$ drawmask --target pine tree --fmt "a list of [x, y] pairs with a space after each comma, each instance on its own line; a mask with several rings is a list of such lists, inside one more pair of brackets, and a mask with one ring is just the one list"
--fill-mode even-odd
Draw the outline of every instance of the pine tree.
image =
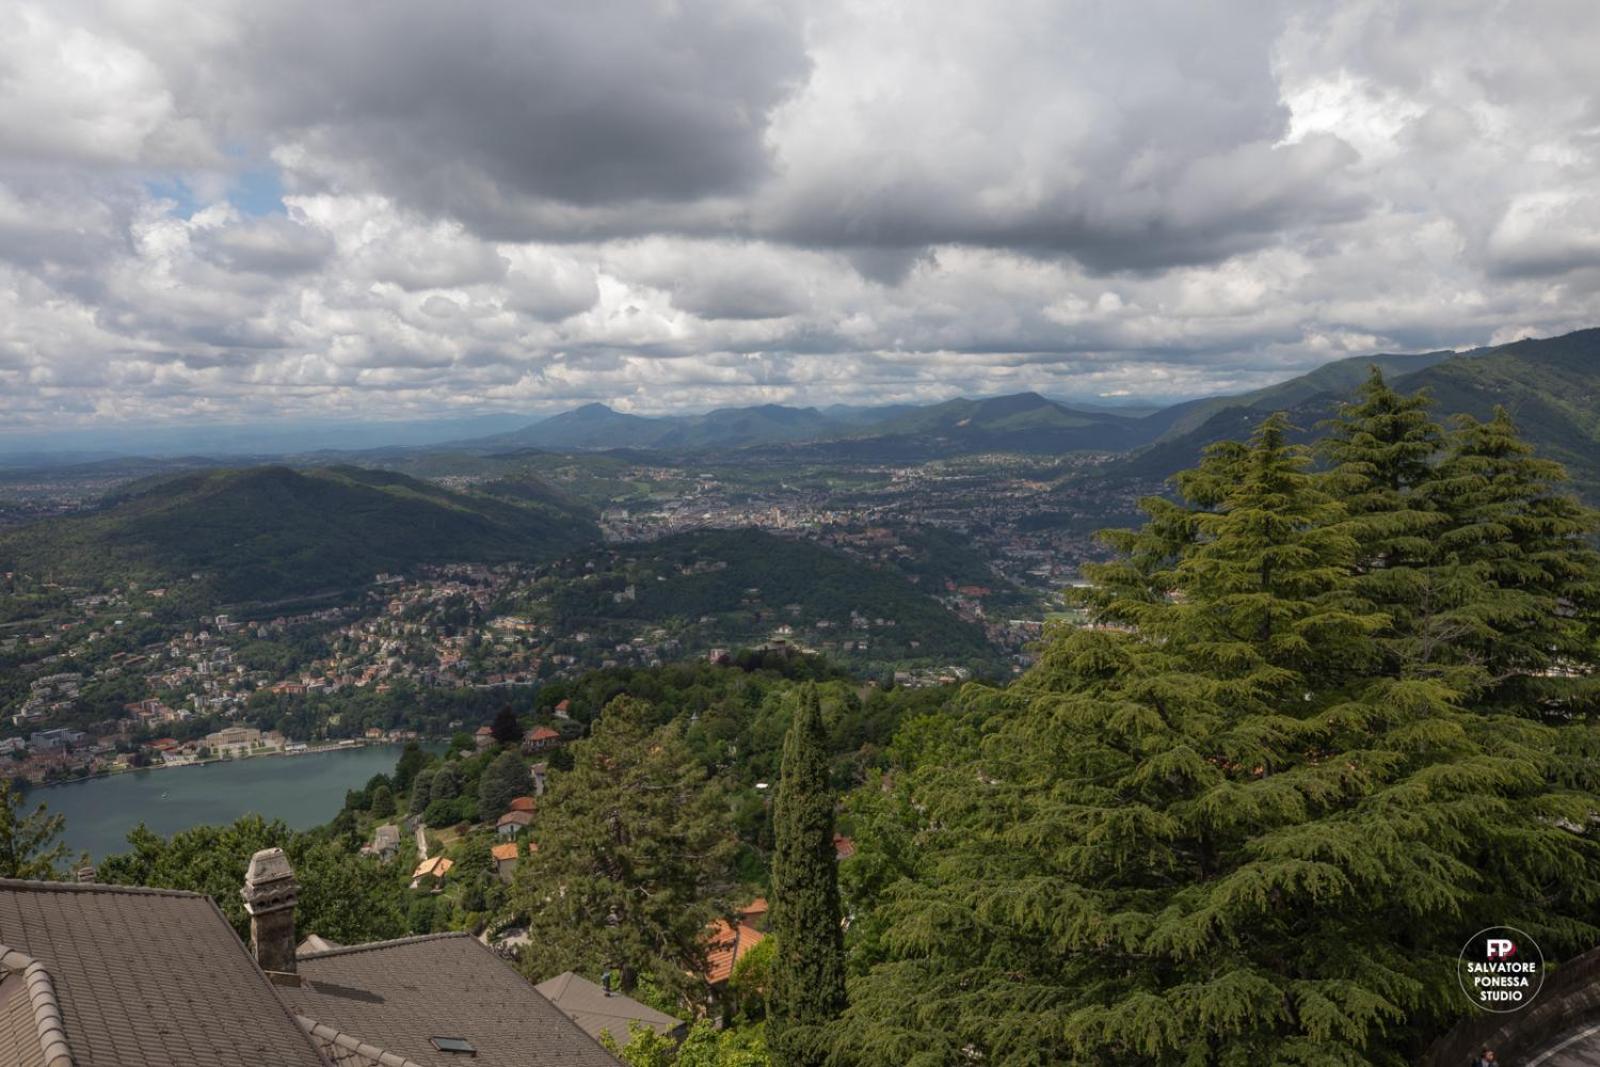
[[845, 1002], [845, 971], [834, 839], [835, 799], [830, 785], [827, 737], [815, 683], [808, 683], [803, 690], [783, 747], [780, 777], [773, 813], [774, 833], [771, 930], [777, 943], [769, 1002], [769, 1040], [778, 1063], [791, 1067], [822, 1065], [827, 1053], [826, 1027], [842, 1012]]
[[1444, 442], [1443, 428], [1429, 415], [1430, 402], [1425, 393], [1403, 395], [1390, 387], [1376, 366], [1354, 400], [1341, 406], [1337, 419], [1331, 420], [1320, 450], [1333, 466], [1328, 483], [1351, 518], [1351, 532], [1356, 539], [1355, 590], [1376, 610], [1389, 617], [1380, 638], [1387, 672], [1398, 677], [1425, 652], [1419, 646], [1422, 621], [1432, 606], [1430, 565], [1435, 557], [1436, 540], [1448, 524], [1448, 516], [1438, 509], [1432, 491]]
[[1596, 641], [1600, 636], [1600, 558], [1590, 540], [1600, 528], [1600, 515], [1576, 502], [1565, 489], [1566, 474], [1558, 463], [1538, 457], [1518, 436], [1508, 412], [1499, 408], [1488, 422], [1459, 417], [1431, 495], [1437, 508], [1448, 517], [1448, 527], [1436, 541], [1434, 590], [1437, 607], [1428, 629], [1428, 655], [1437, 660], [1466, 662], [1478, 671], [1476, 703], [1556, 722], [1595, 715], [1600, 709], [1600, 681], [1594, 673]]
[[556, 777], [542, 800], [532, 830], [540, 849], [519, 863], [512, 894], [518, 909], [530, 915], [530, 944], [521, 962], [525, 973], [539, 980], [571, 968], [596, 979], [610, 969], [628, 990], [643, 978], [686, 1005], [702, 1001], [707, 926], [728, 908], [738, 844], [725, 794], [684, 742], [681, 722], [655, 727], [656, 711], [640, 701], [624, 697], [612, 701], [596, 722], [592, 735], [567, 747], [573, 758], [572, 769]]
[[22, 800], [8, 778], [0, 777], [0, 878], [53, 879], [59, 876], [61, 865], [67, 854], [67, 845], [56, 840], [61, 834], [64, 822], [63, 815], [49, 815], [42, 804], [31, 812], [22, 811]]
[[908, 783], [920, 821], [917, 870], [887, 891], [878, 948], [889, 957], [853, 983], [835, 1054], [841, 1062], [1130, 1065], [1405, 1064], [1465, 1009], [1454, 981], [1454, 953], [1473, 931], [1503, 922], [1529, 931], [1553, 957], [1594, 943], [1600, 847], [1578, 829], [1600, 805], [1600, 794], [1562, 776], [1563, 759], [1585, 725], [1557, 728], [1467, 705], [1468, 694], [1439, 677], [1395, 676], [1384, 641], [1389, 616], [1371, 609], [1358, 579], [1369, 541], [1334, 492], [1335, 476], [1316, 474], [1275, 416], [1247, 444], [1220, 447], [1179, 483], [1182, 500], [1152, 504], [1148, 527], [1112, 538], [1131, 555], [1089, 574], [1100, 584], [1089, 600], [1104, 628], [1056, 631], [1036, 666], [1012, 687], [963, 697], [985, 720], [986, 735], [973, 761], [916, 771]]

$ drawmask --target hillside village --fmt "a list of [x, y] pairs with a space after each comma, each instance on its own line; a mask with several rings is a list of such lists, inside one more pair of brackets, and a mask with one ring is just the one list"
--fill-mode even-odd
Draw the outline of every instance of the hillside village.
[[[539, 685], [577, 678], [586, 670], [652, 666], [686, 657], [725, 659], [735, 647], [753, 646], [888, 670], [901, 685], [939, 685], [972, 676], [971, 660], [941, 663], [919, 627], [901, 628], [893, 615], [848, 610], [832, 618], [818, 617], [799, 603], [770, 603], [757, 586], [745, 587], [732, 612], [656, 623], [627, 616], [641, 583], [722, 575], [729, 561], [708, 556], [685, 563], [645, 563], [645, 572], [618, 548], [550, 566], [456, 564], [421, 567], [414, 577], [378, 573], [366, 594], [344, 605], [253, 619], [226, 612], [183, 618], [188, 582], [147, 589], [131, 584], [93, 595], [9, 575], [7, 581], [54, 598], [61, 606], [44, 618], [6, 624], [0, 652], [9, 661], [0, 734], [0, 773], [35, 784], [133, 768], [314, 749], [331, 742], [443, 737], [511, 698], [526, 707]], [[1040, 621], [987, 618], [984, 602], [991, 588], [948, 581], [930, 591], [951, 617], [974, 626], [993, 647], [993, 662], [1028, 663], [1027, 643], [1039, 634]], [[886, 567], [911, 552], [889, 529], [871, 528], [829, 536], [834, 549]], [[617, 606], [614, 619], [570, 606], [579, 595]], [[427, 713], [416, 706], [415, 693], [438, 692], [449, 703]], [[231, 740], [230, 730], [256, 730], [246, 745]]]

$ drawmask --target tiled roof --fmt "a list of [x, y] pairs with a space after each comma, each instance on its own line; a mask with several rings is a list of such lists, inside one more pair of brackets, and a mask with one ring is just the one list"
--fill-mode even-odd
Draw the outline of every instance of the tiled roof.
[[502, 814], [497, 821], [497, 828], [502, 826], [513, 825], [521, 827], [530, 825], [533, 817], [529, 811], [513, 810]]
[[730, 978], [737, 963], [749, 950], [764, 940], [764, 934], [743, 922], [731, 927], [725, 920], [715, 920], [708, 928], [706, 940], [707, 946], [705, 980], [712, 985], [722, 984]]
[[435, 856], [421, 862], [414, 871], [413, 878], [419, 878], [429, 876], [444, 877], [454, 865], [454, 860], [444, 856]]
[[491, 852], [492, 858], [497, 861], [514, 860], [518, 858], [519, 846], [513, 841], [491, 846]]
[[0, 964], [6, 976], [0, 980], [0, 1048], [13, 1052], [15, 1067], [50, 1067], [51, 1061], [71, 1067], [70, 1048], [66, 1045], [57, 1002], [47, 973], [41, 976], [42, 968], [29, 957], [0, 945]]
[[[72, 1061], [78, 1067], [169, 1067], [174, 1064], [203, 1064], [212, 1067], [323, 1067], [327, 1063], [293, 1019], [224, 917], [207, 896], [173, 891], [0, 879], [0, 944], [33, 959], [47, 976], [57, 1003]], [[0, 1062], [44, 1063], [37, 1024], [32, 1046], [27, 1045], [24, 1013], [37, 1019], [38, 997], [24, 1010], [19, 989], [26, 975], [10, 969], [0, 984]]]
[[512, 799], [509, 805], [509, 810], [516, 811], [523, 811], [532, 812], [535, 808], [535, 800], [530, 796], [519, 796]]
[[534, 987], [597, 1040], [606, 1031], [621, 1044], [626, 1045], [632, 1022], [644, 1023], [659, 1033], [667, 1034], [683, 1025], [681, 1021], [620, 993], [607, 994], [603, 987], [569, 970]]
[[[415, 1064], [424, 1067], [587, 1067], [618, 1067], [615, 1060], [514, 970], [469, 934], [444, 934], [380, 942], [301, 957], [297, 967], [305, 982], [297, 987], [279, 987], [278, 993], [297, 1015], [320, 1028], [312, 1030], [335, 1063], [365, 1066]], [[433, 1037], [463, 1038], [477, 1050], [474, 1058], [436, 1050], [429, 1039]], [[343, 1046], [323, 1036], [331, 1033], [343, 1034]]]

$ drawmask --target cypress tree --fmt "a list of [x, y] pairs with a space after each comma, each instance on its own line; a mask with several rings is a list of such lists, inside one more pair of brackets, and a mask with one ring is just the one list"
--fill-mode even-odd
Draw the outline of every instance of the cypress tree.
[[1406, 1064], [1466, 1009], [1455, 983], [1455, 953], [1470, 934], [1488, 925], [1511, 924], [1531, 933], [1552, 958], [1594, 943], [1600, 848], [1582, 829], [1600, 801], [1593, 788], [1562, 773], [1568, 751], [1592, 731], [1585, 725], [1554, 727], [1476, 706], [1452, 678], [1393, 672], [1387, 613], [1372, 610], [1358, 577], [1371, 541], [1338, 497], [1333, 475], [1312, 472], [1305, 450], [1287, 444], [1287, 423], [1271, 417], [1248, 444], [1220, 447], [1179, 484], [1181, 500], [1152, 504], [1148, 527], [1112, 538], [1129, 555], [1089, 574], [1100, 585], [1088, 599], [1103, 628], [1055, 631], [1034, 668], [1010, 688], [964, 696], [987, 732], [973, 760], [914, 772], [908, 785], [921, 818], [917, 869], [887, 892], [880, 945], [887, 958], [854, 983], [835, 1052], [841, 1062], [1129, 1065]]
[[834, 839], [834, 797], [830, 784], [826, 733], [816, 686], [809, 682], [803, 689], [783, 747], [780, 777], [773, 813], [774, 833], [771, 930], [776, 939], [769, 1004], [769, 1039], [776, 1061], [786, 1067], [810, 1067], [824, 1063], [827, 1051], [825, 1027], [838, 1016], [845, 1006], [845, 967]]

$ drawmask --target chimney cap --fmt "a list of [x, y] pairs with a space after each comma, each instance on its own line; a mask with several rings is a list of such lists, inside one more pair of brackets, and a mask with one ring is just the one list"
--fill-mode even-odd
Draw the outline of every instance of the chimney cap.
[[254, 916], [276, 911], [292, 909], [297, 902], [298, 886], [291, 867], [281, 847], [257, 851], [252, 857], [241, 893], [247, 912]]
[[246, 877], [246, 885], [253, 885], [284, 880], [293, 879], [293, 871], [283, 850], [275, 847], [258, 851], [251, 858]]

